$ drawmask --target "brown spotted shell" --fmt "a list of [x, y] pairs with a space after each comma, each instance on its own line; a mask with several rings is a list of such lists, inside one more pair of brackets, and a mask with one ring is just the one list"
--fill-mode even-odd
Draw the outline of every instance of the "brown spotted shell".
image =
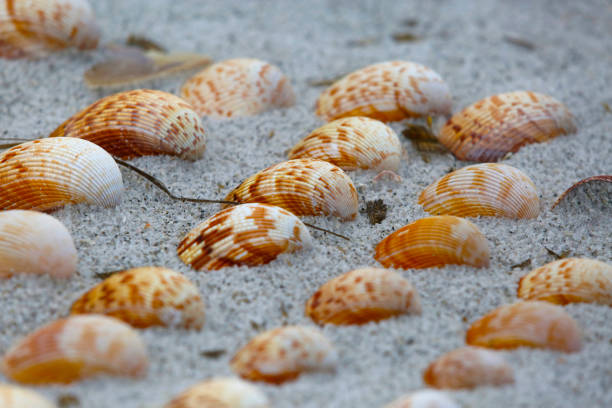
[[185, 391], [164, 406], [164, 408], [270, 408], [268, 399], [260, 390], [253, 385], [239, 378], [215, 378], [196, 384]]
[[460, 405], [459, 405], [444, 393], [440, 391], [425, 389], [401, 397], [391, 403], [384, 406], [384, 408], [460, 408]]
[[56, 408], [56, 405], [52, 403], [34, 391], [24, 388], [12, 385], [4, 384], [0, 384], [0, 407], [5, 408]]

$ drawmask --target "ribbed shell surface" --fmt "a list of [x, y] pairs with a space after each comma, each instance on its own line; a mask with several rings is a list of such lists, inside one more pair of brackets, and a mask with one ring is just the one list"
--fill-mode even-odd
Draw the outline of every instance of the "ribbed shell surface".
[[4, 384], [0, 384], [0, 407], [5, 408], [57, 408], [55, 405], [37, 393], [28, 389], [12, 385]]
[[384, 408], [460, 408], [462, 407], [444, 393], [440, 391], [425, 389], [401, 397], [389, 404], [384, 406]]
[[270, 407], [267, 397], [255, 386], [237, 378], [231, 378], [214, 378], [210, 380], [199, 383], [185, 391], [164, 406], [164, 408], [266, 408]]

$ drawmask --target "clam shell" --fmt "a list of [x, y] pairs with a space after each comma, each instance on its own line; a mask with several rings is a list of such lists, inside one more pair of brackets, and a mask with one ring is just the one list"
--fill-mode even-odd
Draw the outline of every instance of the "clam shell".
[[379, 243], [376, 248], [375, 259], [386, 267], [402, 268], [404, 269], [438, 267], [450, 264], [463, 264], [478, 267], [487, 267], [489, 263], [489, 250], [487, 241], [476, 225], [465, 219], [452, 216], [436, 216], [420, 219], [399, 229], [388, 236]]
[[304, 372], [315, 371], [327, 371], [334, 370], [337, 364], [338, 357], [334, 348], [321, 331], [315, 328], [303, 326], [286, 326], [262, 333], [253, 338], [248, 344], [238, 351], [231, 361], [231, 369], [243, 378], [253, 381], [261, 381], [278, 384], [295, 379]]
[[19, 210], [10, 210], [8, 211], [0, 211], [0, 278], [7, 278], [19, 273], [34, 274], [47, 274], [54, 277], [63, 278], [70, 277], [77, 269], [77, 252], [71, 234], [60, 221], [49, 215], [33, 211]]
[[201, 329], [204, 323], [204, 303], [196, 286], [182, 275], [170, 269], [159, 267], [141, 267], [115, 273], [91, 289], [74, 302], [71, 308], [71, 314], [103, 314], [117, 318], [137, 328], [144, 328], [152, 326], [165, 326], [189, 329]]
[[339, 167], [324, 161], [313, 159], [296, 159], [280, 163], [267, 168], [246, 179], [236, 188], [226, 196], [225, 200], [244, 203], [257, 202], [279, 206], [298, 216], [311, 215], [333, 215], [345, 220], [352, 220], [356, 218], [358, 207], [358, 198], [356, 190], [351, 180]]
[[385, 408], [460, 408], [460, 406], [444, 393], [436, 390], [422, 390], [401, 397], [384, 407]]
[[406, 313], [420, 314], [421, 308], [418, 294], [409, 282], [396, 272], [384, 269], [370, 268], [361, 268], [346, 273], [329, 281], [319, 288], [308, 301], [306, 305], [306, 315], [310, 316], [316, 323], [323, 324], [327, 323], [340, 325], [355, 324], [362, 324], [372, 321], [378, 321]]
[[219, 118], [227, 118], [239, 116], [252, 116], [274, 108], [289, 107], [295, 104], [295, 95], [288, 79], [277, 67], [261, 60], [244, 58], [223, 61], [210, 66], [185, 82], [181, 88], [180, 95], [192, 104], [198, 114]]
[[33, 391], [21, 387], [5, 384], [0, 384], [0, 407], [5, 408], [56, 408], [56, 406], [45, 398]]
[[576, 183], [558, 197], [551, 209], [558, 208], [568, 210], [576, 210], [580, 212], [591, 211], [597, 211], [608, 212], [612, 211], [612, 175], [600, 175], [584, 179]]
[[547, 302], [535, 301], [523, 301], [497, 308], [471, 325], [466, 335], [466, 343], [470, 345], [499, 349], [509, 349], [523, 346], [552, 349], [567, 352], [575, 352], [581, 350], [581, 332], [574, 319], [559, 306], [553, 305]]
[[107, 207], [118, 205], [123, 189], [122, 176], [115, 161], [105, 150], [88, 141], [72, 138], [42, 139], [24, 143], [14, 147], [0, 154], [0, 210], [17, 209], [50, 210], [67, 204], [84, 202]]
[[293, 214], [279, 207], [263, 204], [253, 203], [236, 206], [223, 210], [204, 221], [192, 230], [180, 243], [177, 250], [179, 256], [182, 261], [196, 269], [216, 270], [227, 266], [240, 265], [254, 266], [269, 263], [282, 253], [295, 251], [299, 249], [309, 249], [312, 245], [312, 239], [305, 225]]
[[59, 50], [68, 47], [76, 47], [80, 49], [91, 49], [97, 47], [100, 33], [89, 3], [85, 0], [0, 0], [0, 58], [41, 57], [50, 52]]
[[452, 117], [441, 130], [439, 136], [440, 142], [450, 149], [458, 159], [483, 162], [494, 162], [504, 157], [507, 153], [518, 151], [523, 145], [543, 142], [562, 134], [572, 133], [576, 131], [573, 116], [563, 104], [548, 95], [527, 91], [519, 91], [496, 95], [480, 100]]
[[597, 303], [612, 306], [612, 265], [592, 259], [568, 258], [549, 263], [530, 272], [520, 279], [517, 293], [518, 297], [527, 300], [540, 300], [563, 305], [572, 302], [582, 302]]
[[539, 213], [539, 200], [536, 188], [530, 178], [520, 170], [504, 164], [485, 163], [465, 167], [450, 173], [428, 186], [419, 196], [418, 202], [426, 212], [436, 215], [475, 216], [499, 216], [513, 218], [536, 218]]
[[85, 139], [100, 146], [113, 155], [126, 159], [148, 155], [169, 154], [192, 160], [201, 158], [205, 149], [205, 133], [199, 117], [187, 102], [171, 94], [160, 91], [144, 89], [137, 89], [104, 97], [67, 120], [51, 133], [50, 137], [63, 136]]
[[396, 171], [399, 167], [402, 148], [400, 141], [394, 131], [382, 122], [365, 117], [348, 117], [331, 122], [315, 130], [293, 147], [289, 154], [289, 159], [310, 158], [323, 160], [331, 163], [345, 170], [368, 169]]
[[245, 381], [235, 378], [215, 378], [210, 380], [199, 383], [185, 391], [164, 406], [164, 408], [266, 408], [270, 407], [268, 399], [259, 389]]
[[383, 121], [396, 121], [411, 117], [431, 116], [436, 114], [450, 115], [452, 102], [449, 87], [437, 73], [425, 66], [415, 63], [403, 61], [391, 61], [371, 65], [356, 71], [335, 82], [320, 95], [316, 105], [316, 114], [327, 121], [349, 116], [365, 116]]
[[126, 324], [116, 319], [99, 315], [83, 315], [57, 320], [38, 329], [19, 341], [5, 354], [2, 365], [4, 374], [13, 380], [21, 383], [36, 384], [60, 383], [65, 384], [103, 374], [131, 377], [141, 377], [145, 375], [148, 365], [148, 359], [145, 346], [137, 332]]

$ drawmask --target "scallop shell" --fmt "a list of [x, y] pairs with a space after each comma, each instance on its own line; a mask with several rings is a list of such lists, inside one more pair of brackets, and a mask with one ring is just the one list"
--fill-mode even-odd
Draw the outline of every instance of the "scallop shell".
[[0, 154], [0, 210], [15, 209], [30, 209], [42, 211], [53, 209], [67, 204], [84, 202], [107, 207], [118, 205], [123, 189], [122, 176], [115, 161], [106, 151], [91, 142], [79, 139], [59, 138], [35, 140], [18, 145]]
[[485, 163], [465, 167], [448, 174], [427, 187], [420, 195], [418, 201], [428, 213], [436, 215], [475, 216], [500, 216], [512, 218], [536, 218], [539, 213], [539, 200], [536, 187], [528, 176], [518, 169], [504, 164]]
[[368, 169], [396, 171], [399, 167], [402, 148], [400, 141], [394, 131], [382, 122], [365, 117], [348, 117], [331, 122], [315, 130], [293, 147], [289, 154], [289, 159], [310, 158], [323, 160], [333, 164], [345, 170]]
[[502, 158], [508, 153], [518, 151], [523, 145], [543, 142], [562, 134], [572, 133], [576, 131], [573, 116], [563, 104], [550, 96], [528, 91], [518, 91], [509, 93], [495, 95], [481, 100], [455, 114], [440, 131], [439, 138], [440, 142], [450, 149], [458, 159], [483, 162], [494, 162]]
[[403, 61], [389, 61], [368, 66], [352, 73], [334, 83], [322, 93], [317, 102], [316, 109], [316, 114], [327, 121], [349, 116], [365, 116], [383, 121], [396, 121], [412, 117], [431, 116], [436, 114], [450, 115], [452, 102], [449, 87], [437, 73], [425, 66], [415, 63]]
[[242, 203], [255, 202], [265, 203], [281, 207], [298, 216], [311, 215], [333, 215], [345, 220], [354, 220], [357, 214], [358, 204], [358, 198], [356, 190], [351, 180], [339, 167], [324, 161], [313, 159], [296, 159], [280, 163], [267, 168], [246, 179], [236, 188], [226, 196], [225, 201], [237, 201]]
[[5, 384], [0, 384], [0, 407], [5, 408], [56, 408], [56, 406], [45, 398], [33, 391], [21, 387]]
[[466, 335], [466, 344], [498, 349], [509, 349], [524, 346], [539, 348], [547, 348], [567, 352], [575, 352], [581, 350], [581, 332], [574, 319], [559, 306], [553, 305], [547, 302], [535, 301], [523, 301], [497, 308], [471, 325]]
[[355, 324], [362, 324], [372, 321], [378, 321], [406, 313], [420, 314], [421, 308], [418, 294], [409, 282], [396, 272], [384, 269], [370, 268], [362, 268], [348, 272], [325, 283], [309, 300], [306, 305], [306, 315], [310, 316], [316, 323], [323, 324], [327, 323], [340, 325]]
[[404, 269], [438, 267], [450, 264], [463, 264], [478, 267], [489, 267], [489, 250], [487, 241], [476, 225], [465, 219], [452, 216], [435, 216], [420, 219], [399, 229], [388, 236], [379, 243], [376, 248], [375, 259], [386, 267], [402, 268]]
[[567, 210], [576, 210], [580, 212], [591, 211], [597, 211], [608, 212], [612, 211], [612, 175], [600, 175], [584, 179], [576, 183], [558, 197], [551, 209], [560, 208]]
[[425, 383], [434, 388], [459, 389], [490, 385], [497, 386], [514, 383], [514, 375], [513, 370], [502, 355], [491, 350], [475, 347], [463, 347], [444, 354], [429, 365], [424, 374], [423, 378]]
[[145, 346], [137, 332], [126, 324], [116, 319], [99, 315], [82, 315], [60, 319], [38, 329], [15, 344], [3, 357], [3, 371], [6, 376], [17, 382], [32, 384], [65, 384], [103, 374], [130, 377], [141, 377], [145, 375], [148, 365], [148, 359]]
[[305, 225], [293, 214], [279, 207], [263, 204], [253, 203], [236, 206], [223, 210], [209, 218], [197, 226], [180, 242], [177, 252], [182, 261], [196, 269], [216, 270], [227, 266], [240, 265], [254, 266], [269, 263], [282, 253], [295, 251], [299, 249], [309, 249], [312, 245], [312, 239]]
[[199, 383], [185, 391], [164, 406], [164, 408], [266, 408], [270, 407], [268, 399], [259, 389], [245, 381], [235, 378], [215, 378], [210, 380]]
[[224, 118], [255, 115], [274, 108], [289, 107], [295, 104], [295, 95], [288, 78], [275, 66], [263, 61], [255, 59], [240, 58], [223, 61], [210, 66], [185, 82], [181, 88], [180, 95], [192, 104], [198, 114], [219, 118]]
[[434, 390], [422, 390], [401, 397], [393, 402], [385, 406], [384, 408], [460, 408], [459, 405], [442, 392]]
[[201, 158], [205, 149], [205, 133], [199, 117], [188, 103], [173, 95], [165, 92], [145, 89], [137, 89], [108, 96], [99, 100], [67, 120], [52, 133], [49, 137], [64, 136], [85, 139], [100, 146], [113, 155], [126, 159], [148, 155], [169, 154], [192, 160]]
[[518, 297], [527, 300], [540, 300], [563, 305], [572, 302], [582, 302], [597, 303], [612, 306], [612, 265], [592, 259], [568, 258], [549, 263], [528, 273], [520, 280], [517, 293]]
[[182, 275], [170, 269], [159, 267], [141, 267], [115, 273], [94, 287], [74, 302], [71, 308], [71, 314], [103, 314], [117, 318], [137, 328], [144, 328], [152, 326], [165, 326], [189, 329], [201, 329], [204, 323], [204, 303], [196, 286]]
[[34, 211], [18, 210], [0, 211], [0, 278], [7, 278], [19, 273], [34, 274], [45, 274], [59, 278], [69, 278], [77, 269], [77, 252], [71, 234], [61, 222], [52, 216]]

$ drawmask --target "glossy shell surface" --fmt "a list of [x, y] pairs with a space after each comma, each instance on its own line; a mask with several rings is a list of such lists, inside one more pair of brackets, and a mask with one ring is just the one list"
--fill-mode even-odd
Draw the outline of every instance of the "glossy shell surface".
[[389, 404], [384, 406], [384, 408], [460, 408], [460, 405], [455, 402], [443, 392], [434, 390], [428, 390], [426, 389], [409, 394], [401, 397]]
[[268, 399], [258, 388], [241, 379], [229, 378], [214, 378], [195, 385], [186, 390], [163, 407], [165, 408], [270, 408]]
[[56, 408], [56, 406], [45, 398], [33, 391], [28, 389], [12, 385], [4, 384], [0, 384], [0, 407], [5, 408]]

